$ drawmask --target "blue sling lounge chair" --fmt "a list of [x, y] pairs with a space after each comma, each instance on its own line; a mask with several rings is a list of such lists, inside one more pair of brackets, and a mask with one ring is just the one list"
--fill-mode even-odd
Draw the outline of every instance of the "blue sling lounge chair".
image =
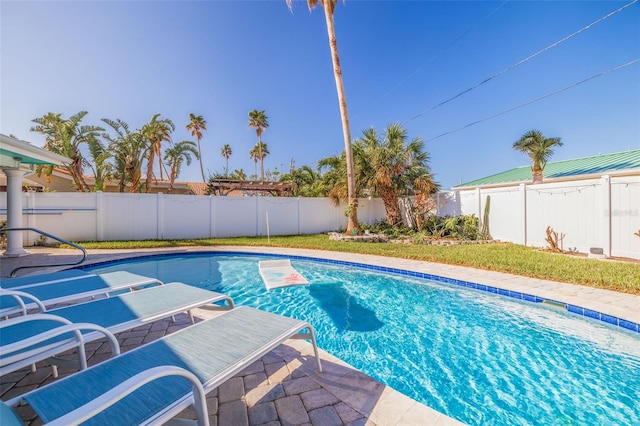
[[[29, 294], [41, 301], [44, 306], [50, 306], [62, 303], [71, 303], [91, 297], [106, 295], [113, 292], [138, 288], [145, 286], [163, 284], [157, 279], [148, 277], [124, 271], [118, 271], [98, 275], [90, 274], [72, 277], [64, 275], [58, 280], [50, 279], [43, 281], [29, 282], [12, 280], [22, 280], [23, 277], [1, 281], [1, 289], [19, 291]], [[37, 304], [31, 300], [23, 306], [13, 298], [4, 297], [0, 299], [0, 316], [7, 316], [26, 311], [27, 309], [36, 308]]]
[[[55, 329], [61, 325], [60, 321], [52, 320], [51, 315], [71, 323], [91, 323], [101, 327], [114, 334], [137, 327], [144, 324], [170, 317], [182, 312], [188, 312], [193, 324], [192, 309], [208, 306], [212, 309], [233, 309], [233, 300], [226, 295], [198, 288], [181, 283], [171, 283], [117, 296], [69, 306], [47, 311], [48, 316], [43, 319], [40, 315], [27, 315], [0, 321], [0, 376], [80, 346], [72, 334], [56, 334], [46, 339], [36, 339], [35, 344], [28, 339], [41, 335], [46, 337], [46, 333], [56, 333]], [[82, 331], [83, 344], [100, 338], [105, 334], [86, 329]], [[79, 362], [80, 368], [87, 366], [81, 351]], [[212, 303], [226, 301], [226, 306], [212, 305]], [[8, 290], [0, 290], [0, 295], [12, 293]], [[57, 360], [58, 363], [67, 364], [62, 360]]]
[[[86, 424], [105, 425], [110, 424], [119, 425], [160, 424], [170, 419], [194, 402], [194, 387], [182, 378], [170, 376], [160, 378], [124, 396], [108, 408], [93, 401], [110, 392], [116, 386], [139, 374], [154, 368], [180, 368], [194, 374], [205, 395], [290, 338], [310, 339], [313, 346], [318, 371], [322, 371], [312, 327], [306, 322], [247, 307], [240, 307], [181, 330], [43, 387], [6, 401], [7, 406], [30, 405], [45, 423], [59, 421], [63, 424], [75, 424], [77, 419], [84, 421], [74, 410], [81, 409], [94, 415]], [[199, 424], [206, 425], [208, 420], [201, 393], [195, 397]]]

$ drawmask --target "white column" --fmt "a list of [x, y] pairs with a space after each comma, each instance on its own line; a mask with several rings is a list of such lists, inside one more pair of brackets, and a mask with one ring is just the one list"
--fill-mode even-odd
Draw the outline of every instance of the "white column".
[[[18, 169], [2, 169], [7, 178], [7, 228], [16, 228], [23, 227], [22, 218], [22, 180], [25, 172]], [[7, 233], [7, 248], [3, 255], [9, 257], [20, 257], [28, 254], [23, 247], [22, 231], [12, 231]]]

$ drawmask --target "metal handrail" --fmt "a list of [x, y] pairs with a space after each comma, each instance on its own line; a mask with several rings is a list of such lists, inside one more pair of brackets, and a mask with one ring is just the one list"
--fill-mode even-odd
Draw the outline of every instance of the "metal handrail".
[[71, 266], [82, 264], [86, 259], [88, 255], [86, 249], [79, 245], [66, 240], [62, 238], [49, 233], [44, 231], [37, 228], [29, 227], [20, 227], [18, 228], [0, 228], [0, 233], [12, 231], [32, 231], [45, 236], [52, 239], [64, 244], [71, 246], [78, 249], [82, 251], [83, 255], [81, 260], [77, 262], [71, 263], [52, 264], [42, 265], [27, 265], [18, 267], [12, 270], [9, 276], [14, 277], [16, 272], [22, 269], [44, 267]]

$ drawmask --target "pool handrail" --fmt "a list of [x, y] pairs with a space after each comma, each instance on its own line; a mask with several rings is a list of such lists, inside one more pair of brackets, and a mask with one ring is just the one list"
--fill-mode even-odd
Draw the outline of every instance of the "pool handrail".
[[20, 266], [12, 270], [9, 276], [14, 277], [16, 272], [23, 269], [31, 268], [48, 267], [71, 266], [75, 266], [84, 263], [88, 255], [86, 249], [79, 245], [59, 237], [37, 228], [31, 227], [16, 227], [8, 228], [4, 227], [0, 229], [0, 233], [3, 233], [13, 231], [31, 231], [78, 249], [82, 251], [82, 258], [77, 262], [53, 264], [41, 265], [28, 265]]

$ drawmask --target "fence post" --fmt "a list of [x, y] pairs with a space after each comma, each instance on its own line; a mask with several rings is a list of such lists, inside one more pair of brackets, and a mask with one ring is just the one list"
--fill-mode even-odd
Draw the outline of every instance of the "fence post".
[[214, 230], [214, 221], [213, 223], [214, 217], [213, 199], [212, 195], [209, 195], [209, 238], [214, 238], [213, 234]]
[[482, 205], [481, 192], [481, 188], [477, 187], [475, 190], [477, 199], [478, 201], [477, 207], [478, 207], [477, 213], [477, 217], [480, 218], [482, 217]]
[[158, 192], [156, 197], [157, 201], [157, 208], [156, 206], [157, 214], [157, 232], [156, 239], [160, 240], [164, 239], [164, 219], [165, 215], [164, 208], [164, 200], [162, 192]]
[[611, 257], [611, 247], [612, 243], [611, 234], [612, 222], [611, 199], [611, 183], [609, 174], [601, 176], [602, 187], [603, 211], [604, 220], [603, 233], [603, 250], [606, 257]]
[[96, 209], [95, 213], [96, 217], [96, 237], [97, 241], [104, 241], [104, 215], [103, 211], [104, 199], [104, 193], [101, 191], [96, 191], [96, 197], [95, 199]]
[[299, 195], [297, 198], [297, 234], [299, 235], [301, 234], [300, 219], [300, 208], [301, 198]]
[[522, 235], [523, 245], [527, 246], [527, 225], [528, 227], [527, 218], [527, 183], [520, 183], [519, 188], [521, 193], [522, 201]]

